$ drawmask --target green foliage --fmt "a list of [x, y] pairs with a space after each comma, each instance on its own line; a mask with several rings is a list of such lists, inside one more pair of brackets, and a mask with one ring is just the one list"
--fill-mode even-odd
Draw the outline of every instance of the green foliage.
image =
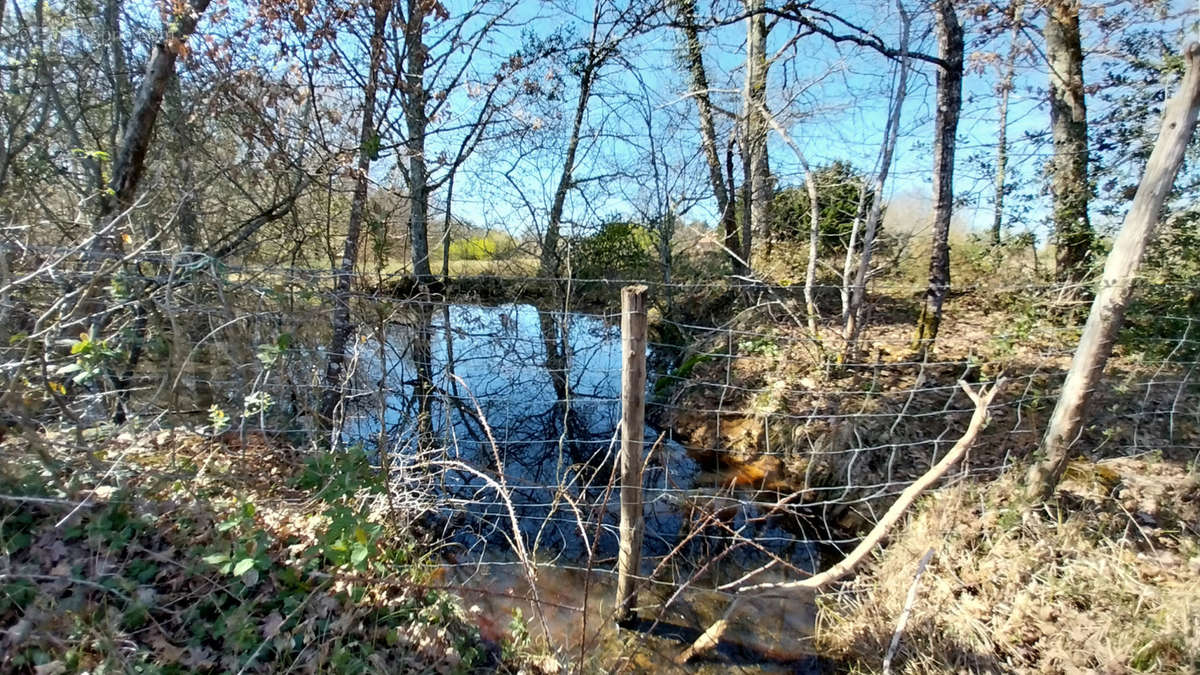
[[753, 356], [775, 357], [780, 354], [780, 348], [778, 342], [774, 338], [767, 336], [757, 336], [738, 342], [738, 351], [743, 354]]
[[74, 361], [59, 367], [55, 370], [55, 374], [60, 376], [71, 375], [71, 380], [77, 384], [84, 384], [92, 380], [103, 372], [107, 365], [119, 359], [121, 352], [109, 346], [106, 340], [98, 339], [94, 333], [80, 333], [79, 339], [74, 341], [70, 340], [61, 341], [65, 346], [69, 346], [71, 355], [75, 357]]
[[[380, 484], [360, 452], [317, 456], [301, 466], [273, 466], [292, 476], [287, 485], [268, 486], [242, 479], [253, 472], [245, 462], [232, 472], [184, 461], [177, 470], [197, 472], [192, 481], [159, 481], [146, 474], [137, 457], [126, 457], [126, 467], [142, 478], [78, 511], [65, 528], [56, 525], [64, 511], [32, 504], [0, 503], [0, 543], [12, 573], [0, 585], [0, 620], [8, 627], [24, 622], [26, 635], [6, 654], [6, 666], [20, 672], [283, 672], [314, 661], [322, 671], [356, 673], [425, 671], [474, 673], [489, 651], [450, 595], [420, 588], [433, 576], [410, 534], [390, 525], [352, 483], [360, 480], [374, 491]], [[0, 487], [5, 495], [63, 496], [26, 456], [0, 464]], [[81, 485], [94, 485], [95, 476], [82, 469], [76, 477]], [[270, 499], [276, 487], [300, 498]], [[341, 473], [349, 477], [345, 486], [331, 480]], [[297, 494], [296, 485], [312, 486]]]
[[381, 524], [369, 522], [361, 511], [355, 510], [343, 505], [337, 505], [325, 512], [331, 523], [322, 534], [319, 545], [313, 548], [312, 552], [321, 556], [328, 565], [335, 567], [347, 566], [359, 572], [367, 569], [368, 559], [379, 554], [378, 546], [383, 530]]
[[1166, 218], [1155, 241], [1151, 246], [1143, 263], [1135, 296], [1126, 315], [1126, 324], [1119, 336], [1125, 349], [1156, 359], [1168, 358], [1179, 361], [1193, 361], [1200, 356], [1200, 275], [1200, 209]]
[[452, 241], [449, 247], [449, 256], [451, 260], [476, 260], [481, 261], [494, 260], [512, 252], [516, 249], [516, 243], [511, 237], [498, 233], [490, 233], [485, 235], [469, 237]]
[[508, 626], [508, 637], [502, 645], [502, 655], [505, 660], [515, 660], [531, 651], [532, 640], [527, 623], [520, 609], [514, 607]]
[[642, 224], [620, 221], [612, 221], [602, 226], [596, 233], [578, 240], [574, 243], [572, 257], [572, 269], [576, 277], [587, 279], [647, 279], [656, 275], [657, 265], [656, 241], [652, 232]]
[[697, 366], [713, 361], [716, 357], [706, 353], [694, 353], [683, 360], [681, 364], [669, 373], [656, 379], [654, 384], [653, 393], [657, 400], [663, 400], [675, 385], [687, 379]]
[[266, 369], [274, 366], [287, 351], [291, 344], [292, 340], [291, 334], [287, 333], [282, 333], [277, 337], [275, 342], [259, 345], [256, 353], [256, 357]]
[[[819, 253], [824, 256], [844, 253], [848, 245], [851, 231], [863, 191], [866, 190], [864, 209], [868, 209], [873, 195], [866, 178], [848, 163], [840, 161], [814, 171], [819, 204]], [[806, 184], [779, 189], [773, 197], [771, 206], [776, 236], [781, 239], [805, 244], [809, 242], [811, 223], [810, 198]]]
[[223, 546], [218, 550], [203, 557], [204, 562], [216, 566], [219, 572], [240, 578], [243, 584], [248, 587], [256, 585], [259, 579], [259, 570], [267, 570], [270, 566], [270, 560], [267, 555], [268, 545], [268, 535], [263, 530], [255, 528], [255, 516], [257, 509], [252, 502], [243, 502], [241, 506], [224, 520], [217, 524], [217, 531], [221, 533], [230, 533], [234, 535], [233, 541]]
[[214, 404], [209, 407], [208, 414], [209, 426], [212, 434], [220, 434], [230, 427], [231, 422], [226, 412], [217, 405]]
[[307, 459], [302, 470], [292, 484], [298, 489], [308, 491], [315, 491], [326, 501], [354, 495], [361, 491], [381, 493], [385, 490], [383, 475], [371, 466], [368, 458], [362, 450], [356, 447], [343, 452], [326, 452], [315, 455]]

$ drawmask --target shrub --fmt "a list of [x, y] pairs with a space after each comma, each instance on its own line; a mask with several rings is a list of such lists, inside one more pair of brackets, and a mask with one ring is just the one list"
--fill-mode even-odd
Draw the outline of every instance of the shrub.
[[572, 266], [575, 276], [586, 279], [645, 279], [656, 275], [657, 265], [656, 241], [653, 233], [643, 225], [629, 222], [613, 221], [602, 226], [596, 233], [576, 241], [573, 247]]
[[1140, 272], [1142, 278], [1126, 317], [1126, 326], [1120, 335], [1122, 343], [1128, 349], [1159, 358], [1169, 358], [1185, 361], [1194, 360], [1200, 353], [1200, 325], [1193, 326], [1200, 314], [1200, 211], [1193, 210], [1166, 219], [1156, 240], [1150, 246]]
[[[819, 251], [821, 255], [831, 255], [845, 252], [858, 208], [861, 192], [867, 190], [865, 208], [869, 208], [873, 193], [866, 181], [865, 177], [846, 162], [836, 162], [829, 166], [814, 171], [818, 194], [820, 238]], [[779, 189], [772, 198], [772, 217], [777, 238], [786, 241], [794, 241], [808, 245], [810, 229], [810, 200], [806, 184]], [[882, 231], [882, 217], [877, 233]]]

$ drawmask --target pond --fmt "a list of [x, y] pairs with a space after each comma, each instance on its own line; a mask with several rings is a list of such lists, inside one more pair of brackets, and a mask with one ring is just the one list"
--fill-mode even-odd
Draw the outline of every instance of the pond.
[[[418, 483], [424, 478], [434, 519], [456, 546], [455, 561], [511, 562], [517, 546], [540, 562], [564, 567], [612, 567], [617, 555], [618, 493], [614, 464], [619, 446], [620, 332], [616, 316], [547, 311], [527, 305], [423, 305], [387, 325], [384, 341], [367, 332], [359, 339], [353, 361], [357, 392], [348, 397], [344, 439], [377, 453], [384, 438], [393, 469]], [[735, 494], [720, 486], [669, 433], [646, 426], [647, 446], [654, 445], [645, 472], [645, 534], [642, 573], [679, 581], [703, 568], [710, 585], [734, 580], [778, 557], [800, 570], [815, 570], [817, 550], [760, 510], [752, 493]], [[718, 504], [725, 525], [694, 533], [693, 527]], [[731, 544], [730, 530], [738, 532], [743, 543]]]

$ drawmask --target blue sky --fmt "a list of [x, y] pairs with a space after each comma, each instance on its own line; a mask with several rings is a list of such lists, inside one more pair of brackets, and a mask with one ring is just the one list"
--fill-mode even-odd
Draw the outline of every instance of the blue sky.
[[[694, 103], [686, 97], [687, 80], [678, 59], [679, 35], [667, 27], [624, 41], [621, 62], [604, 68], [588, 110], [576, 177], [586, 182], [568, 198], [567, 229], [592, 227], [609, 217], [652, 213], [663, 200], [683, 205], [687, 219], [716, 220], [700, 149]], [[770, 107], [813, 166], [843, 160], [868, 173], [874, 172], [896, 65], [872, 51], [808, 36], [796, 42], [773, 64], [768, 94]], [[518, 99], [512, 110], [526, 127], [518, 137], [483, 145], [465, 165], [456, 182], [454, 215], [478, 225], [518, 233], [544, 224], [559, 173], [578, 82], [556, 61], [531, 66], [525, 76], [547, 82], [558, 76], [564, 84], [557, 101]], [[955, 185], [956, 197], [966, 203], [957, 212], [957, 221], [973, 228], [991, 225], [992, 179], [973, 160], [994, 157], [997, 128], [996, 65], [966, 74]], [[1025, 222], [1017, 227], [1044, 233], [1045, 198], [1037, 199], [1048, 143], [1030, 143], [1026, 135], [1042, 136], [1048, 131], [1048, 113], [1043, 103], [1047, 79], [1037, 51], [1021, 61], [1009, 111], [1010, 172], [1035, 199]], [[930, 184], [934, 67], [915, 60], [901, 122], [901, 134], [886, 194], [893, 199], [915, 204], [927, 199]], [[579, 38], [588, 34], [592, 2], [523, 1], [513, 4], [488, 0], [487, 6], [505, 13], [504, 23], [492, 31], [469, 71], [481, 82], [530, 35], [544, 35], [562, 29]], [[737, 110], [744, 58], [744, 25], [736, 22], [705, 34], [706, 60], [714, 100], [722, 109]], [[830, 7], [893, 45], [898, 41], [898, 20], [894, 3], [843, 0]], [[772, 169], [783, 185], [800, 184], [803, 172], [792, 151], [773, 133], [771, 144]], [[911, 50], [934, 54], [937, 48], [927, 8], [911, 0], [906, 3], [913, 18]], [[474, 117], [479, 102], [461, 90], [453, 94], [435, 128], [452, 128]], [[1197, 12], [1192, 0], [1175, 0], [1158, 26], [1169, 35], [1195, 28]], [[1084, 23], [1085, 45], [1097, 52], [1088, 55], [1086, 81], [1097, 80], [1105, 46], [1091, 12]], [[964, 16], [969, 51], [1008, 51], [1008, 32], [981, 46], [974, 22]], [[398, 156], [384, 156], [372, 173], [380, 188], [399, 183], [391, 171]], [[462, 135], [451, 131], [432, 137], [427, 152], [432, 157], [456, 147]], [[795, 26], [782, 20], [772, 31], [768, 51], [774, 53], [791, 40]], [[728, 1], [698, 6], [700, 16], [735, 16], [739, 5]], [[485, 5], [467, 0], [445, 2], [452, 17]], [[1025, 35], [1040, 46], [1039, 16]], [[441, 210], [445, 195], [435, 193], [430, 204]], [[433, 25], [430, 39], [454, 23]], [[1098, 117], [1097, 100], [1091, 98], [1089, 114]], [[728, 119], [720, 118], [721, 134], [727, 133]], [[463, 59], [465, 51], [459, 47], [451, 59]]]

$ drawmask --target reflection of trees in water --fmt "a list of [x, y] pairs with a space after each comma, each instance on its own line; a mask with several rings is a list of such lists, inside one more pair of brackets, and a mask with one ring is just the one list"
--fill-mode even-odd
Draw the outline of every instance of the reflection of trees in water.
[[423, 454], [434, 448], [434, 435], [432, 406], [434, 391], [431, 343], [432, 329], [433, 304], [421, 301], [417, 305], [416, 320], [412, 337], [412, 356], [416, 377], [414, 391], [417, 404], [417, 447], [419, 452]]
[[[460, 461], [493, 476], [503, 473], [512, 502], [530, 539], [549, 549], [580, 551], [578, 516], [589, 522], [609, 521], [605, 487], [610, 477], [619, 367], [617, 337], [609, 326], [598, 320], [523, 306], [487, 308], [412, 303], [391, 325], [379, 327], [382, 344], [369, 345], [370, 360], [361, 371], [379, 380], [361, 383], [370, 394], [356, 419], [357, 439], [369, 445], [386, 443], [403, 462], [419, 456]], [[478, 538], [504, 537], [505, 519], [502, 503], [480, 477], [462, 469], [448, 468], [435, 473], [447, 513], [464, 510], [471, 527], [456, 519], [455, 528], [476, 530]], [[498, 444], [494, 453], [483, 430], [488, 424]]]

